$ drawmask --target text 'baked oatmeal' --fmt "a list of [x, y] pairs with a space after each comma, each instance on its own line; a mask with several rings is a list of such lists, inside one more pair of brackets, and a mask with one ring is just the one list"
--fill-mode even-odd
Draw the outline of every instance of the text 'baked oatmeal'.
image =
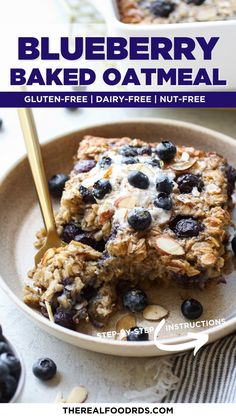
[[118, 0], [118, 6], [122, 22], [130, 24], [150, 24], [173, 23], [195, 22], [227, 20], [236, 18], [236, 0]]
[[[58, 232], [65, 243], [64, 247], [47, 250], [39, 265], [31, 271], [29, 283], [25, 287], [25, 303], [41, 308], [42, 313], [58, 324], [73, 329], [81, 322], [90, 322], [97, 327], [103, 327], [112, 314], [121, 306], [132, 312], [145, 310], [149, 303], [141, 286], [148, 279], [154, 288], [157, 283], [167, 286], [174, 284], [188, 286], [203, 286], [222, 280], [222, 272], [227, 254], [228, 232], [231, 221], [230, 210], [232, 206], [231, 196], [234, 188], [235, 172], [227, 163], [225, 159], [216, 153], [200, 151], [192, 147], [176, 146], [171, 140], [165, 140], [159, 143], [147, 143], [138, 139], [123, 138], [111, 139], [86, 136], [80, 143], [74, 166], [63, 193], [59, 212], [56, 217]], [[45, 239], [45, 230], [38, 232], [37, 246], [41, 247]], [[152, 317], [159, 307], [146, 310], [146, 316]]]

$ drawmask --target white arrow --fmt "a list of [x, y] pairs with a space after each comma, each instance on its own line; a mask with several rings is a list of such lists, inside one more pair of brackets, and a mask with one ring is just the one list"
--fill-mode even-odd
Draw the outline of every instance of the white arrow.
[[186, 337], [187, 339], [191, 339], [191, 341], [180, 344], [166, 344], [159, 341], [158, 340], [158, 335], [160, 331], [163, 327], [165, 323], [165, 319], [162, 319], [161, 321], [156, 328], [154, 334], [154, 342], [157, 348], [164, 351], [170, 351], [172, 352], [183, 351], [194, 348], [194, 356], [195, 356], [199, 349], [208, 342], [209, 338], [209, 334], [199, 333], [193, 333], [189, 332]]

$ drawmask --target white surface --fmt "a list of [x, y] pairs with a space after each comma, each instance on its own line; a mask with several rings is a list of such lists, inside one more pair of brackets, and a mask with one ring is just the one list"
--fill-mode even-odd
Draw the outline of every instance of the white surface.
[[[145, 365], [148, 361], [144, 359], [124, 359], [92, 353], [73, 347], [54, 338], [43, 332], [28, 320], [0, 290], [0, 321], [7, 336], [22, 354], [25, 361], [27, 371], [26, 384], [21, 398], [21, 402], [52, 402], [59, 391], [63, 391], [66, 395], [74, 385], [83, 384], [89, 390], [89, 402], [120, 402], [125, 401], [123, 394], [125, 390], [145, 387], [146, 379], [144, 372]], [[131, 109], [127, 110], [117, 109], [111, 110], [97, 109], [80, 110], [73, 112], [63, 109], [35, 110], [35, 114], [40, 137], [43, 141], [88, 124], [138, 116], [157, 116], [180, 119], [201, 124], [223, 132], [229, 135], [235, 136], [236, 130], [236, 111], [208, 110], [150, 110], [146, 109], [138, 110]], [[3, 130], [0, 134], [0, 150], [1, 160], [0, 175], [18, 158], [25, 153], [23, 141], [15, 109], [0, 109], [0, 116], [5, 124]], [[31, 370], [33, 362], [38, 358], [44, 356], [52, 357], [58, 365], [59, 374], [56, 380], [48, 384], [42, 384], [33, 376]]]

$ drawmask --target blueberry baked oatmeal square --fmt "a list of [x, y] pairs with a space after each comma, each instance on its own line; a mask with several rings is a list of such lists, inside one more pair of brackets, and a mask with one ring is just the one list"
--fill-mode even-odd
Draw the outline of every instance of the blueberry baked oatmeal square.
[[[46, 252], [38, 266], [29, 273], [29, 282], [25, 285], [24, 296], [25, 302], [40, 309], [42, 313], [55, 323], [71, 329], [76, 329], [81, 322], [91, 323], [98, 328], [104, 326], [113, 314], [122, 306], [130, 312], [139, 312], [146, 309], [148, 302], [142, 285], [148, 280], [153, 288], [158, 284], [167, 287], [174, 285], [191, 287], [197, 286], [202, 288], [222, 281], [223, 273], [227, 255], [227, 245], [229, 238], [229, 228], [232, 223], [231, 210], [233, 206], [231, 196], [233, 192], [236, 175], [235, 171], [223, 157], [213, 152], [207, 152], [186, 146], [178, 146], [168, 139], [158, 142], [148, 143], [139, 139], [123, 138], [104, 138], [87, 136], [80, 142], [72, 171], [68, 180], [64, 178], [65, 188], [62, 195], [60, 209], [56, 216], [57, 231], [66, 245], [59, 248], [50, 249]], [[37, 235], [37, 248], [41, 247], [45, 239], [45, 232], [43, 228]]]

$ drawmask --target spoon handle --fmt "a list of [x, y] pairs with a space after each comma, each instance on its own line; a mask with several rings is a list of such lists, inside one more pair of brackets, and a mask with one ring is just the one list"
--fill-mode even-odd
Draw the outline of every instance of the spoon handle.
[[18, 113], [25, 142], [27, 150], [30, 165], [36, 189], [46, 230], [48, 234], [49, 233], [56, 232], [56, 229], [52, 206], [48, 188], [48, 185], [46, 177], [45, 172], [38, 136], [32, 111], [30, 108], [19, 108]]

